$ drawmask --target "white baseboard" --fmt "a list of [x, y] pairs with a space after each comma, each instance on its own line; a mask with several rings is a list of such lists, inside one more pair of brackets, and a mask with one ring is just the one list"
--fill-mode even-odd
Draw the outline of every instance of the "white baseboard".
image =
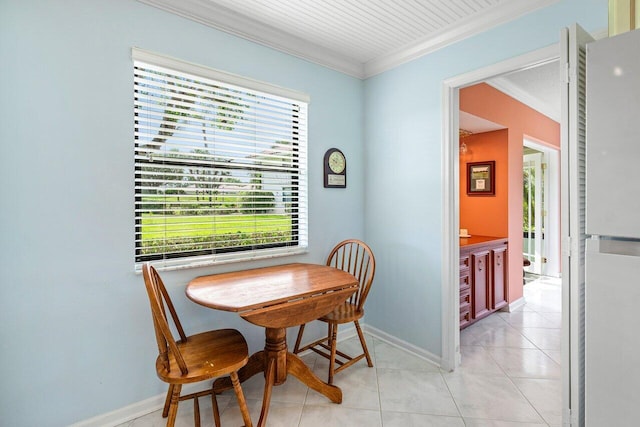
[[409, 343], [371, 326], [364, 324], [362, 325], [363, 331], [387, 343], [428, 361], [440, 368], [442, 365], [442, 358], [426, 350]]
[[[126, 423], [162, 408], [166, 397], [166, 392], [164, 393], [110, 412], [70, 425], [69, 427], [114, 427]], [[385, 332], [365, 324], [361, 324], [362, 328], [364, 332], [391, 345], [399, 348], [434, 364], [439, 367], [441, 366], [441, 358], [425, 350], [392, 336]], [[339, 329], [337, 338], [338, 342], [354, 337], [357, 333], [354, 326]], [[183, 390], [184, 394], [195, 392], [203, 389], [203, 383], [184, 385]]]
[[501, 311], [509, 312], [513, 312], [525, 305], [526, 303], [524, 296], [508, 304], [507, 306], [500, 310]]
[[[68, 427], [112, 427], [132, 421], [138, 418], [163, 408], [165, 402], [166, 390], [164, 393], [107, 413], [99, 415], [95, 417], [75, 423]], [[182, 394], [187, 394], [199, 391], [204, 389], [204, 382], [192, 384], [185, 384], [182, 389]]]
[[162, 408], [164, 404], [165, 395], [159, 395], [127, 406], [108, 413], [102, 414], [95, 417], [72, 424], [68, 427], [107, 427], [116, 426], [133, 420]]

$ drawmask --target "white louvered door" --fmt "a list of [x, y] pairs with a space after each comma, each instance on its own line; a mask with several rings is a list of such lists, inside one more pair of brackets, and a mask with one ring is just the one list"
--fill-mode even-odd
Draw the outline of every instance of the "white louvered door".
[[563, 386], [563, 425], [584, 426], [584, 365], [585, 341], [584, 318], [585, 264], [585, 197], [586, 89], [586, 44], [594, 39], [578, 25], [574, 24], [571, 28], [562, 29], [560, 59], [561, 71], [565, 77], [562, 94], [561, 159], [562, 215], [562, 238], [563, 334], [562, 338]]

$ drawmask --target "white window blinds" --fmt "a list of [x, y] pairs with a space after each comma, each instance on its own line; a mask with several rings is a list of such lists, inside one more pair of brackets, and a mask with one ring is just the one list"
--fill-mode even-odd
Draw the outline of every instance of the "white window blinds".
[[135, 197], [135, 260], [137, 266], [151, 260], [161, 267], [181, 267], [214, 262], [245, 260], [300, 252], [307, 248], [307, 98], [295, 92], [139, 50], [134, 48]]

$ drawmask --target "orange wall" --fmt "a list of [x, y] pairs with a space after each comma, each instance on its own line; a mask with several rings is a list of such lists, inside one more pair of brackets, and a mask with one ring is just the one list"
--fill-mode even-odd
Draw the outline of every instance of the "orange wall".
[[[467, 228], [470, 235], [478, 235], [502, 237], [508, 237], [508, 130], [500, 130], [469, 136], [463, 139], [467, 147], [467, 152], [460, 155], [460, 228]], [[495, 161], [495, 196], [487, 196], [467, 195], [467, 162]]]
[[[523, 277], [522, 262], [523, 235], [522, 230], [522, 169], [523, 141], [525, 137], [554, 148], [560, 148], [560, 124], [484, 83], [460, 89], [459, 101], [460, 105], [460, 110], [507, 127], [507, 175], [506, 179], [507, 199], [507, 235], [509, 239], [509, 302], [516, 301], [523, 296], [522, 282]], [[504, 189], [505, 183], [497, 180], [496, 185]], [[461, 156], [461, 168], [466, 162], [465, 158]], [[461, 196], [466, 193], [466, 186], [464, 194], [461, 189]], [[486, 219], [491, 222], [491, 217]]]

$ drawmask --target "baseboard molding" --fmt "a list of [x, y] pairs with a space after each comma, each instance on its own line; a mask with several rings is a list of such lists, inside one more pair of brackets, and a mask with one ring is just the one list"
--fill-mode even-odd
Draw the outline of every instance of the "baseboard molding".
[[[442, 367], [442, 359], [438, 356], [423, 349], [413, 345], [365, 323], [361, 323], [362, 331], [372, 336], [393, 346], [408, 352], [418, 357], [426, 360], [434, 364], [438, 367]], [[357, 332], [353, 324], [349, 327], [345, 325], [342, 329], [339, 328], [337, 336], [337, 342], [346, 340], [356, 336]], [[303, 355], [313, 350], [307, 350], [299, 355]]]
[[369, 325], [363, 323], [362, 327], [363, 331], [387, 343], [410, 353], [418, 357], [428, 361], [440, 368], [442, 365], [442, 361], [441, 357], [407, 342]]
[[159, 395], [150, 398], [116, 410], [111, 412], [99, 415], [95, 417], [72, 424], [70, 427], [97, 427], [116, 426], [133, 420], [139, 417], [143, 416], [161, 408], [164, 404], [165, 395]]
[[[166, 391], [163, 393], [104, 414], [72, 424], [68, 427], [114, 427], [126, 423], [160, 409], [164, 406]], [[194, 384], [185, 384], [182, 389], [182, 394], [187, 394], [199, 391], [203, 389], [203, 383], [198, 383]]]
[[[161, 394], [110, 412], [70, 425], [69, 427], [114, 427], [126, 423], [160, 409], [163, 407], [166, 394]], [[361, 324], [363, 331], [364, 332], [378, 339], [403, 350], [432, 363], [439, 367], [442, 365], [441, 358], [427, 351], [395, 337], [383, 331], [366, 324]], [[341, 328], [338, 332], [337, 341], [343, 341], [358, 335], [354, 326]], [[203, 387], [201, 383], [189, 384], [183, 387], [183, 393], [186, 394], [198, 391]], [[312, 350], [308, 350], [299, 355], [303, 355]]]
[[525, 305], [526, 303], [524, 296], [508, 304], [507, 306], [500, 310], [501, 311], [509, 312], [513, 312]]

